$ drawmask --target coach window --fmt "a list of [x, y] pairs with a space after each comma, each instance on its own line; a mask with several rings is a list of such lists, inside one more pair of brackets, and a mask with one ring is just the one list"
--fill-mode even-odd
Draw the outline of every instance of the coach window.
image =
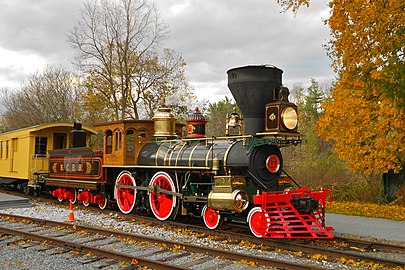
[[65, 133], [54, 133], [54, 142], [53, 149], [62, 149], [66, 148], [67, 134]]
[[122, 148], [122, 134], [120, 130], [117, 130], [115, 133], [115, 151], [117, 151]]
[[35, 140], [35, 155], [40, 156], [46, 156], [47, 146], [47, 137], [36, 137]]
[[3, 157], [3, 141], [1, 141], [0, 144], [0, 159], [4, 158]]
[[138, 137], [140, 140], [141, 141], [145, 139], [146, 139], [146, 130], [142, 129], [140, 131], [139, 129], [138, 136]]
[[107, 130], [105, 136], [105, 147], [106, 145], [105, 153], [107, 154], [111, 154], [112, 152], [112, 132], [111, 130]]

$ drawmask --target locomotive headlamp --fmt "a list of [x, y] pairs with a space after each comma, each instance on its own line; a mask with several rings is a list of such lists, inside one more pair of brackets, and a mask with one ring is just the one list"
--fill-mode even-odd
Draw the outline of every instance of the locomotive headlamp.
[[292, 130], [296, 128], [298, 123], [298, 118], [297, 111], [292, 107], [285, 107], [282, 112], [281, 117], [283, 126], [288, 129], [291, 130]]

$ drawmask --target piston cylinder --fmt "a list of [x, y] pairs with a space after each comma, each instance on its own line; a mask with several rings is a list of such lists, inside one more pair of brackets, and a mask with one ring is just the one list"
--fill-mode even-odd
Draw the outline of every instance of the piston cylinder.
[[247, 208], [249, 203], [248, 194], [243, 190], [239, 190], [237, 189], [230, 193], [226, 192], [219, 192], [211, 191], [208, 196], [208, 204], [212, 209], [219, 210], [225, 210], [230, 211], [241, 212]]

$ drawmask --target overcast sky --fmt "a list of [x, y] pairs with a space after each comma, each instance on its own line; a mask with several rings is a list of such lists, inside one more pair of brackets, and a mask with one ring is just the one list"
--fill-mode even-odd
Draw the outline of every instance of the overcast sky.
[[[326, 1], [313, 0], [310, 8], [302, 8], [295, 17], [291, 12], [284, 13], [274, 0], [156, 0], [155, 2], [164, 20], [170, 29], [170, 34], [164, 45], [182, 54], [187, 64], [186, 74], [193, 87], [198, 98], [217, 101], [229, 94], [226, 79], [226, 71], [231, 68], [251, 64], [271, 64], [283, 69], [283, 84], [291, 89], [295, 83], [305, 87], [309, 86], [312, 77], [321, 83], [331, 81], [335, 76], [330, 66], [331, 61], [322, 46], [329, 38], [329, 29], [322, 21], [330, 16]], [[0, 89], [18, 87], [31, 74], [42, 70], [47, 65], [54, 65], [72, 68], [71, 63], [73, 52], [66, 41], [66, 35], [78, 21], [83, 0], [0, 0]]]

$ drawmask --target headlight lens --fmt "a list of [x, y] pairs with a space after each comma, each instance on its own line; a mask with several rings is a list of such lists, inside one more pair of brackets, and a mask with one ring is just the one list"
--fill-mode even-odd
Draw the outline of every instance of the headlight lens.
[[281, 117], [284, 127], [290, 130], [292, 130], [296, 128], [298, 123], [298, 117], [297, 112], [294, 108], [290, 107], [287, 107], [283, 109]]

